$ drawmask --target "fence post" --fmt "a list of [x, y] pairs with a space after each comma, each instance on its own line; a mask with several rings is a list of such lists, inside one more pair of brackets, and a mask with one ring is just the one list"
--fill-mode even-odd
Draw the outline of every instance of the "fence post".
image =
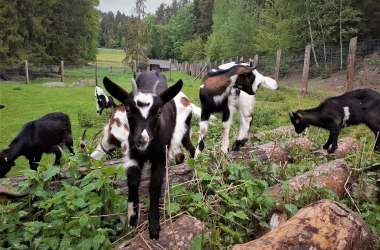
[[25, 71], [26, 83], [29, 84], [29, 73], [28, 66], [28, 62], [29, 61], [25, 60]]
[[352, 91], [354, 88], [354, 82], [355, 64], [355, 60], [357, 44], [357, 37], [355, 37], [350, 40], [349, 48], [348, 63], [347, 71], [347, 75], [346, 92]]
[[61, 82], [64, 82], [64, 61], [61, 61]]
[[95, 68], [95, 76], [96, 86], [100, 86], [98, 84], [98, 64], [96, 61]]
[[136, 60], [133, 60], [133, 75], [135, 75], [137, 71], [137, 64]]
[[169, 77], [169, 81], [173, 80], [172, 79], [172, 59], [169, 59], [169, 72], [170, 70]]
[[280, 68], [281, 58], [281, 49], [277, 50], [276, 60], [275, 75], [275, 79], [278, 83], [279, 77]]
[[253, 67], [257, 67], [259, 64], [259, 56], [260, 55], [256, 54], [253, 61]]
[[304, 63], [302, 79], [302, 93], [301, 91], [302, 96], [304, 96], [308, 94], [308, 89], [307, 91], [308, 85], [308, 79], [310, 60], [310, 55], [311, 45], [307, 45], [305, 48]]

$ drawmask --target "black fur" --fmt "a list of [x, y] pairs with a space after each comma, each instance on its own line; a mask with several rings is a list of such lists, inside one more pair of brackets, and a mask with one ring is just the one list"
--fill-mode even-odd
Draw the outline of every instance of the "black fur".
[[10, 170], [12, 165], [14, 167], [14, 161], [20, 156], [24, 155], [29, 161], [30, 168], [36, 170], [43, 153], [54, 153], [56, 157], [55, 164], [59, 164], [61, 153], [59, 147], [67, 146], [71, 153], [73, 153], [73, 142], [69, 117], [65, 114], [58, 112], [54, 113], [50, 113], [36, 120], [26, 123], [23, 127], [21, 131], [14, 140], [10, 143], [9, 147], [0, 152], [0, 177], [3, 178]]
[[[150, 239], [158, 239], [160, 230], [159, 217], [159, 202], [166, 164], [166, 149], [169, 150], [172, 136], [174, 131], [176, 118], [176, 108], [173, 99], [180, 91], [183, 84], [181, 79], [176, 84], [165, 90], [160, 95], [154, 96], [154, 100], [147, 119], [143, 118], [134, 101], [134, 92], [129, 94], [124, 90], [107, 78], [104, 78], [104, 86], [109, 93], [124, 104], [126, 108], [130, 127], [129, 146], [130, 144], [130, 158], [136, 165], [129, 166], [127, 171], [128, 185], [129, 191], [128, 202], [133, 204], [134, 215], [129, 220], [129, 226], [136, 226], [138, 217], [139, 203], [138, 190], [141, 178], [141, 171], [147, 161], [151, 162], [151, 177], [149, 189], [150, 199], [150, 204], [148, 216]], [[147, 129], [149, 136], [153, 138], [148, 142], [146, 150], [142, 150], [140, 147], [146, 143], [140, 134]]]
[[[380, 130], [380, 94], [372, 89], [359, 89], [344, 94], [340, 96], [330, 98], [321, 103], [318, 107], [305, 110], [299, 110], [293, 114], [293, 112], [289, 113], [290, 119], [294, 126], [297, 133], [301, 133], [307, 127], [312, 125], [330, 130], [330, 135], [326, 144], [322, 147], [328, 150], [329, 153], [334, 153], [337, 147], [338, 136], [342, 127], [364, 123], [372, 130], [377, 138], [375, 145], [375, 151], [380, 151], [380, 140], [379, 136]], [[345, 119], [344, 107], [348, 107], [350, 115], [348, 120]]]

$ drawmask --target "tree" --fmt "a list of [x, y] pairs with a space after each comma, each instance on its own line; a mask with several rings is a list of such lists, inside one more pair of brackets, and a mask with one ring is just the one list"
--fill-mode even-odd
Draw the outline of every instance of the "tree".
[[191, 40], [184, 42], [183, 46], [180, 48], [181, 52], [181, 60], [185, 61], [194, 62], [199, 62], [203, 61], [205, 57], [204, 46], [203, 40], [202, 40], [200, 36], [197, 36], [197, 37]]
[[209, 35], [211, 34], [213, 21], [212, 22], [214, 0], [194, 0], [194, 14], [197, 21], [196, 20], [195, 30], [195, 34], [199, 35], [202, 39], [204, 41], [206, 41]]
[[195, 21], [195, 17], [193, 13], [194, 9], [194, 5], [192, 3], [188, 3], [178, 10], [177, 14], [170, 19], [171, 34], [171, 38], [173, 45], [174, 53], [174, 57], [180, 58], [181, 52], [181, 47], [185, 41], [191, 40], [193, 38], [193, 34]]
[[138, 63], [147, 63], [147, 56], [149, 48], [147, 26], [145, 22], [136, 17], [137, 18], [130, 18], [126, 23], [126, 42], [127, 46], [125, 48], [126, 56], [125, 61], [129, 63], [133, 63], [134, 59]]

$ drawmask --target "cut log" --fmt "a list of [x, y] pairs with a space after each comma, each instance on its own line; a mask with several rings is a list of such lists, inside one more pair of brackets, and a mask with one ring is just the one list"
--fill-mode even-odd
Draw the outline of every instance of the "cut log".
[[[348, 165], [344, 159], [340, 159], [329, 162], [317, 167], [315, 170], [304, 173], [305, 174], [298, 175], [291, 179], [286, 181], [280, 185], [286, 184], [290, 186], [293, 191], [290, 192], [289, 197], [290, 201], [292, 200], [292, 196], [296, 190], [304, 189], [310, 187], [313, 182], [318, 182], [324, 187], [329, 189], [336, 193], [338, 197], [342, 198], [345, 194], [345, 190], [344, 186], [346, 181], [348, 177]], [[270, 192], [272, 196], [276, 198], [277, 201], [281, 202], [283, 200], [280, 196], [281, 189], [279, 184], [270, 187]]]
[[336, 249], [350, 249], [354, 250], [359, 249], [373, 249], [374, 240], [370, 230], [363, 220], [355, 213], [351, 210], [336, 202], [329, 200], [321, 200], [302, 209], [293, 217], [275, 229], [258, 239], [244, 244], [235, 245], [230, 248], [233, 250], [256, 249]]
[[280, 143], [275, 142], [271, 142], [256, 146], [252, 147], [245, 147], [240, 150], [242, 151], [232, 151], [232, 158], [237, 159], [251, 160], [251, 155], [255, 154], [259, 158], [262, 163], [275, 162], [281, 162], [283, 163], [290, 160], [288, 157], [292, 149], [299, 147], [300, 153], [301, 154], [305, 152], [310, 151], [313, 144], [311, 140], [304, 138], [295, 139], [287, 140], [284, 147], [279, 144]]
[[281, 126], [283, 127], [279, 127], [272, 130], [266, 131], [258, 132], [253, 135], [254, 138], [258, 140], [262, 140], [268, 135], [274, 138], [287, 137], [293, 136], [296, 133], [294, 129], [294, 126]]
[[330, 156], [333, 158], [337, 159], [345, 157], [348, 154], [361, 147], [359, 141], [351, 137], [345, 137], [343, 138], [338, 140], [338, 147], [334, 153], [332, 154], [328, 154], [326, 150], [322, 149], [315, 151], [315, 154], [318, 155]]
[[22, 194], [12, 191], [6, 187], [1, 185], [0, 186], [0, 203], [5, 203], [9, 201], [16, 200], [21, 198], [27, 196], [27, 194]]
[[[279, 202], [283, 202], [283, 199], [280, 194], [281, 192], [281, 185], [286, 184], [290, 186], [291, 190], [287, 197], [288, 203], [292, 202], [295, 192], [299, 190], [311, 188], [312, 184], [316, 182], [320, 184], [325, 188], [332, 190], [338, 197], [343, 198], [346, 192], [345, 189], [345, 184], [349, 175], [346, 162], [342, 159], [338, 159], [322, 165], [313, 170], [297, 176], [280, 184], [270, 187], [270, 194]], [[288, 219], [288, 213], [283, 207], [274, 207], [267, 215], [264, 219], [270, 227], [266, 228], [260, 228], [256, 231], [255, 238], [258, 238], [279, 226]]]
[[165, 226], [165, 223], [161, 223], [161, 228], [160, 235], [159, 239], [154, 241], [150, 240], [148, 232], [146, 231], [137, 235], [136, 237], [131, 240], [120, 245], [113, 249], [122, 250], [133, 250], [166, 249], [188, 249], [191, 240], [196, 236], [202, 233], [208, 232], [208, 230], [204, 224], [196, 218], [189, 215], [184, 214], [173, 220], [172, 226], [168, 219]]

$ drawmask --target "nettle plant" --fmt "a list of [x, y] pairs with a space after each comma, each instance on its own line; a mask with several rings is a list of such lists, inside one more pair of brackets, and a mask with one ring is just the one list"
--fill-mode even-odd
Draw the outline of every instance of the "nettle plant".
[[[38, 171], [22, 170], [28, 179], [20, 183], [23, 191], [29, 193], [28, 197], [23, 199], [16, 203], [0, 204], [1, 217], [0, 230], [0, 248], [21, 249], [102, 249], [110, 248], [111, 243], [126, 233], [125, 221], [127, 208], [126, 199], [112, 184], [112, 180], [125, 178], [124, 169], [117, 167], [109, 167], [100, 169], [96, 166], [103, 166], [102, 162], [96, 162], [94, 171], [77, 172], [78, 166], [90, 166], [88, 156], [78, 153], [69, 159], [68, 155], [64, 154], [67, 163], [62, 167], [41, 165]], [[71, 178], [57, 180], [58, 176], [64, 176], [70, 173]]]

